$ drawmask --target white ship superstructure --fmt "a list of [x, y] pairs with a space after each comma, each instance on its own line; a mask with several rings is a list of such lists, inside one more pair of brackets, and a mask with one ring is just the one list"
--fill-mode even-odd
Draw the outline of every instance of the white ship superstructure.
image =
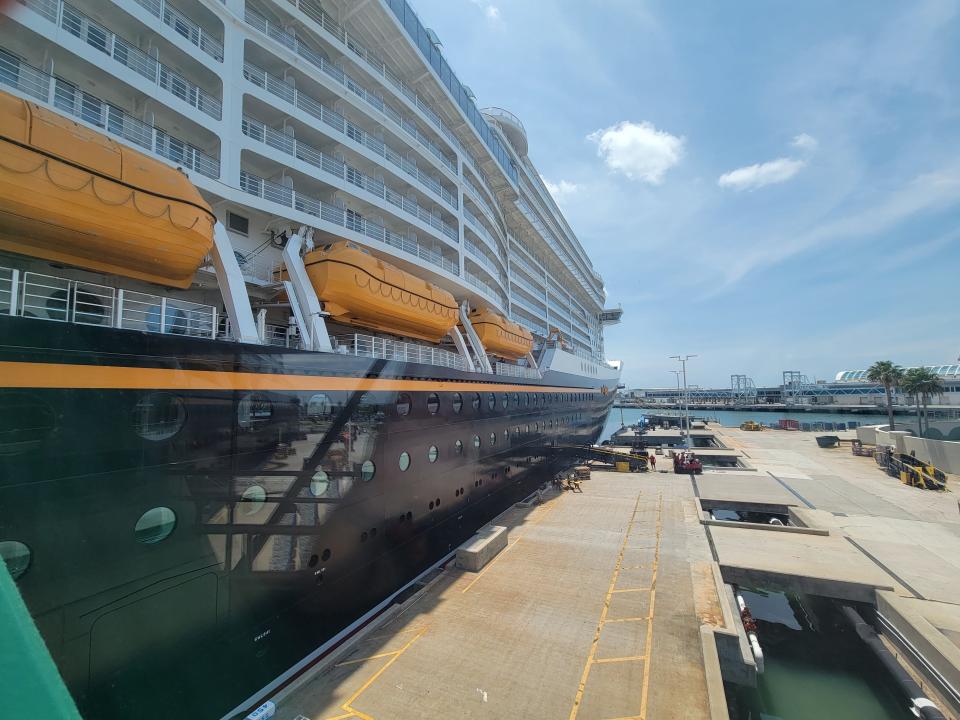
[[[556, 331], [580, 364], [565, 370], [604, 378], [612, 370], [603, 360], [603, 324], [619, 320], [619, 310], [604, 311], [604, 284], [527, 156], [527, 135], [519, 119], [500, 108], [478, 109], [472, 91], [458, 80], [443, 57], [438, 39], [403, 0], [365, 2], [298, 0], [18, 0], [0, 16], [0, 87], [57, 111], [183, 169], [208, 200], [227, 229], [254, 303], [276, 296], [281, 249], [291, 228], [314, 228], [316, 243], [344, 237], [395, 265], [440, 286], [474, 307], [487, 307], [530, 329], [540, 346]], [[271, 307], [262, 331], [267, 342], [284, 344], [298, 341], [287, 308]], [[184, 299], [203, 302], [204, 273]], [[212, 270], [208, 275], [210, 294], [216, 291]]]

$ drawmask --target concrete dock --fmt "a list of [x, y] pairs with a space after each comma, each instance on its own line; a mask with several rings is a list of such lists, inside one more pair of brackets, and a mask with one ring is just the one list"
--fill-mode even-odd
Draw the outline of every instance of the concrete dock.
[[[918, 668], [925, 661], [940, 677], [939, 698], [960, 687], [960, 521], [956, 495], [909, 488], [880, 472], [871, 458], [853, 457], [847, 449], [820, 450], [812, 434], [781, 431], [751, 433], [723, 428], [717, 440], [748, 457], [752, 471], [708, 471], [694, 478], [661, 472], [637, 474], [594, 471], [581, 492], [547, 493], [542, 504], [513, 508], [491, 523], [507, 528], [507, 547], [476, 573], [449, 564], [430, 585], [276, 696], [279, 720], [370, 718], [703, 718], [727, 718], [723, 679], [750, 678], [752, 660], [726, 582], [874, 603], [890, 626], [890, 638], [914, 649], [903, 661]], [[708, 509], [764, 510], [791, 515], [790, 528], [711, 520]]]

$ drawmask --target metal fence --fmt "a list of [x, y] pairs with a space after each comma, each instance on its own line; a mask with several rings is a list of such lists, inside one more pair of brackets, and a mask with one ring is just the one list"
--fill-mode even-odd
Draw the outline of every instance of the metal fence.
[[464, 360], [459, 354], [435, 347], [359, 334], [334, 337], [337, 352], [351, 355], [441, 366], [465, 370], [466, 366]]
[[131, 329], [154, 333], [183, 335], [197, 337], [214, 337], [217, 324], [217, 311], [215, 307], [167, 297], [121, 289], [63, 277], [0, 267], [0, 313], [43, 320]]
[[529, 367], [504, 363], [499, 361], [495, 363], [495, 373], [499, 375], [526, 378], [538, 379], [541, 377], [539, 372]]
[[178, 34], [218, 61], [223, 61], [223, 46], [221, 41], [214, 37], [195, 22], [164, 0], [134, 0], [142, 7], [159, 19]]

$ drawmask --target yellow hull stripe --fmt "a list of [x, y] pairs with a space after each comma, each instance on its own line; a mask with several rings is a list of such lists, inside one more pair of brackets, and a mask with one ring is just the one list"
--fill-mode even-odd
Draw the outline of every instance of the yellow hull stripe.
[[191, 390], [338, 391], [414, 391], [505, 392], [574, 392], [600, 394], [598, 389], [561, 386], [533, 386], [514, 384], [466, 382], [435, 380], [411, 380], [239, 372], [44, 363], [0, 362], [0, 388], [47, 388], [64, 389]]

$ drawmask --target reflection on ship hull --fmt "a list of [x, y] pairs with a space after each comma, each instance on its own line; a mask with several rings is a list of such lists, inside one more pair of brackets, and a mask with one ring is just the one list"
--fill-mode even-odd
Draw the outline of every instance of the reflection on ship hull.
[[449, 552], [485, 522], [548, 478], [551, 469], [545, 458], [549, 444], [595, 441], [613, 399], [594, 379], [549, 373], [542, 382], [463, 373], [452, 369], [327, 354], [315, 354], [54, 323], [2, 318], [0, 417], [0, 539], [15, 539], [30, 548], [30, 564], [17, 583], [85, 718], [219, 717]]

